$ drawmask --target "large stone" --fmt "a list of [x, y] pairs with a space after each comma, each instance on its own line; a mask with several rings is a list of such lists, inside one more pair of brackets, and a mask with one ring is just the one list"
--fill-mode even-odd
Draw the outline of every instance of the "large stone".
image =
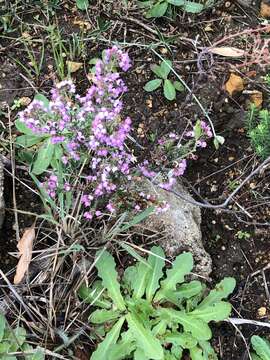
[[[160, 232], [160, 244], [168, 256], [175, 256], [184, 251], [189, 251], [193, 254], [195, 263], [194, 272], [204, 277], [208, 278], [212, 270], [212, 261], [210, 256], [205, 250], [203, 246], [200, 226], [201, 222], [201, 212], [199, 207], [194, 205], [187, 201], [183, 200], [173, 193], [163, 190], [149, 182], [148, 186], [148, 192], [155, 195], [159, 201], [166, 201], [170, 206], [168, 210], [160, 213], [153, 214], [146, 220], [147, 228], [155, 232]], [[192, 199], [192, 198], [182, 184], [178, 183], [174, 188], [175, 192], [180, 193], [187, 198]]]

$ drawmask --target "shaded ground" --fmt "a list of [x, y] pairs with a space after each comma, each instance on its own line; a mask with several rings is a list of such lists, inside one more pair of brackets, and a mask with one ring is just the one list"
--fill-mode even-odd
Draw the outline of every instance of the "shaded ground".
[[[221, 1], [219, 6], [198, 16], [181, 15], [174, 21], [159, 20], [148, 22], [141, 16], [135, 7], [126, 8], [110, 3], [106, 6], [94, 5], [95, 16], [76, 12], [71, 2], [63, 2], [63, 12], [55, 8], [35, 19], [36, 9], [31, 5], [25, 13], [19, 12], [19, 22], [13, 24], [15, 31], [7, 33], [1, 38], [0, 93], [3, 153], [9, 154], [9, 122], [7, 105], [12, 106], [15, 99], [33, 96], [35, 89], [46, 94], [57, 77], [54, 72], [54, 63], [46, 29], [38, 25], [41, 20], [46, 26], [55, 19], [55, 12], [65, 41], [75, 32], [79, 33], [78, 19], [85, 21], [82, 26], [89, 26], [83, 36], [85, 40], [85, 52], [72, 59], [84, 62], [84, 66], [74, 75], [78, 88], [83, 91], [88, 85], [86, 75], [89, 69], [88, 62], [112, 41], [124, 42], [134, 62], [132, 69], [125, 79], [129, 90], [125, 98], [125, 112], [132, 118], [134, 125], [134, 136], [143, 149], [139, 147], [135, 151], [138, 158], [142, 156], [154, 159], [159, 156], [155, 153], [157, 139], [173, 130], [181, 134], [187, 123], [193, 123], [204, 115], [190, 94], [195, 94], [212, 119], [217, 132], [225, 137], [226, 142], [218, 151], [210, 146], [199, 154], [199, 159], [190, 164], [186, 178], [201, 196], [211, 202], [222, 203], [228, 195], [259, 163], [252, 150], [245, 131], [243, 111], [247, 109], [248, 95], [239, 93], [232, 98], [224, 90], [224, 84], [229, 75], [230, 63], [222, 58], [206, 55], [198, 62], [202, 48], [228, 34], [259, 25], [258, 13], [259, 1], [250, 7], [242, 7], [236, 3]], [[269, 227], [258, 225], [269, 221], [269, 211], [270, 173], [267, 169], [241, 189], [229, 211], [203, 210], [203, 236], [205, 247], [212, 257], [214, 266], [212, 276], [215, 282], [228, 275], [237, 278], [237, 288], [231, 299], [236, 316], [264, 321], [270, 319], [269, 277], [270, 269], [266, 268], [270, 261]], [[193, 91], [178, 95], [175, 102], [169, 103], [162, 95], [160, 90], [150, 94], [143, 91], [143, 86], [152, 76], [149, 65], [159, 60], [150, 48], [154, 46], [160, 55], [174, 59], [174, 68]], [[247, 358], [246, 346], [240, 334], [230, 325], [222, 323], [216, 330], [214, 341], [215, 347], [222, 360]], [[28, 32], [34, 38], [44, 40], [46, 61], [42, 64], [40, 75], [30, 78], [28, 73], [12, 59], [16, 58], [26, 65], [30, 62], [20, 38], [19, 23], [25, 21], [23, 32]], [[16, 251], [16, 237], [13, 213], [8, 211], [4, 226], [0, 233], [0, 259], [2, 271], [6, 272], [14, 266], [17, 261], [7, 253]], [[257, 66], [239, 69], [245, 79], [247, 89], [259, 89], [263, 91], [265, 104], [270, 99], [261, 77], [266, 71]], [[30, 191], [17, 181], [16, 190], [17, 208], [26, 211], [40, 213], [40, 204]], [[6, 194], [7, 208], [14, 208], [11, 176], [6, 176]], [[250, 335], [263, 330], [243, 325], [240, 329], [248, 344]], [[19, 215], [20, 229], [32, 224], [33, 217]], [[17, 175], [20, 180], [33, 187], [22, 170]], [[42, 56], [38, 41], [33, 49], [38, 60]], [[245, 46], [244, 40], [240, 36], [232, 45]], [[17, 108], [11, 112], [11, 123], [15, 119]], [[95, 21], [98, 14], [103, 23]], [[250, 70], [257, 72], [251, 79]], [[239, 60], [231, 60], [232, 64], [237, 64]], [[194, 42], [198, 34], [198, 43]]]

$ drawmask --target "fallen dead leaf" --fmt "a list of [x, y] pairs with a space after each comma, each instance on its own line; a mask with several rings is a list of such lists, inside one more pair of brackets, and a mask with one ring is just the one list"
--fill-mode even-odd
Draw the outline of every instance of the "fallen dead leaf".
[[263, 101], [263, 96], [262, 92], [258, 91], [254, 92], [254, 93], [250, 95], [250, 99], [251, 103], [253, 103], [257, 108], [261, 108]]
[[265, 18], [269, 18], [270, 16], [270, 4], [263, 1], [262, 0], [260, 7], [260, 16]]
[[35, 238], [35, 225], [34, 223], [31, 227], [26, 229], [22, 237], [19, 241], [17, 246], [19, 250], [20, 256], [19, 262], [18, 262], [14, 279], [14, 284], [19, 284], [22, 280], [23, 279], [25, 274], [29, 267], [30, 262], [32, 258], [32, 254], [33, 242]]
[[214, 54], [221, 55], [219, 56], [232, 57], [241, 57], [245, 55], [245, 51], [244, 50], [233, 47], [212, 47], [214, 48], [210, 48], [209, 51]]
[[26, 97], [21, 97], [19, 100], [21, 105], [24, 106], [26, 106], [30, 104], [32, 100], [30, 99], [32, 98]]
[[244, 82], [243, 80], [240, 76], [233, 73], [232, 72], [229, 79], [226, 83], [225, 86], [225, 90], [232, 96], [234, 92], [241, 92], [244, 88]]
[[83, 63], [80, 62], [66, 61], [67, 67], [70, 73], [73, 73], [77, 71], [82, 67]]

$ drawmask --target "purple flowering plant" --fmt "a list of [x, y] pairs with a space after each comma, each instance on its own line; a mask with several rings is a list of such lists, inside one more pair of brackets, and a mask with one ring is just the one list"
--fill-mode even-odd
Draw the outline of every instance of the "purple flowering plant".
[[[117, 214], [123, 204], [127, 207], [127, 198], [132, 200], [132, 196], [129, 192], [129, 185], [141, 176], [153, 179], [158, 176], [157, 170], [146, 161], [138, 165], [134, 156], [128, 145], [128, 140], [132, 127], [131, 118], [121, 116], [123, 105], [122, 96], [128, 90], [117, 70], [128, 71], [131, 66], [129, 55], [115, 46], [104, 51], [101, 59], [93, 59], [94, 66], [91, 77], [92, 83], [84, 96], [79, 95], [72, 80], [65, 80], [57, 84], [51, 91], [50, 100], [41, 94], [37, 95], [32, 102], [24, 111], [20, 112], [16, 125], [17, 129], [23, 134], [16, 138], [17, 145], [21, 147], [20, 158], [30, 163], [30, 174], [38, 186], [47, 209], [59, 214], [62, 219], [76, 214], [89, 220]], [[187, 159], [192, 156], [197, 147], [205, 147], [207, 138], [212, 136], [210, 128], [203, 122], [198, 122], [193, 129], [184, 134], [185, 144], [182, 148], [182, 138], [175, 134], [169, 134], [168, 138], [159, 140], [159, 146], [165, 153], [170, 154], [170, 162], [166, 168], [167, 174], [167, 181], [158, 185], [165, 189], [169, 189], [175, 182], [177, 178], [185, 173]], [[135, 213], [145, 209], [149, 205], [156, 205], [158, 212], [167, 210], [167, 204], [157, 204], [153, 196], [141, 192], [136, 198], [140, 200], [131, 205]], [[120, 202], [121, 195], [125, 200]]]

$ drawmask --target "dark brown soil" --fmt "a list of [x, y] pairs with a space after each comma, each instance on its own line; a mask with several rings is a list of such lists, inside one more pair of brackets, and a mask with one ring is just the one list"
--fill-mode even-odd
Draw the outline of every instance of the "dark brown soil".
[[[155, 157], [156, 142], [163, 135], [173, 131], [181, 134], [187, 123], [192, 123], [205, 117], [190, 94], [184, 93], [178, 95], [176, 101], [170, 103], [163, 96], [161, 90], [149, 94], [143, 91], [143, 86], [152, 76], [149, 65], [159, 60], [154, 53], [143, 45], [161, 42], [156, 32], [157, 28], [168, 39], [174, 37], [174, 41], [166, 47], [164, 43], [156, 47], [156, 51], [161, 52], [163, 57], [170, 57], [175, 63], [175, 69], [187, 83], [211, 117], [217, 132], [225, 137], [225, 144], [218, 150], [210, 146], [199, 154], [198, 160], [190, 163], [186, 177], [200, 196], [194, 195], [198, 200], [205, 199], [213, 203], [222, 203], [235, 187], [235, 181], [243, 180], [259, 162], [250, 146], [244, 126], [244, 112], [247, 108], [248, 95], [238, 94], [232, 98], [224, 91], [224, 84], [229, 75], [230, 62], [221, 58], [211, 62], [211, 57], [206, 57], [201, 64], [197, 60], [200, 49], [228, 34], [259, 25], [258, 13], [259, 1], [249, 7], [242, 7], [236, 2], [221, 1], [219, 6], [202, 14], [194, 17], [183, 14], [174, 21], [159, 20], [148, 23], [132, 6], [127, 10], [116, 6], [111, 9], [94, 5], [97, 12], [105, 21], [111, 22], [111, 27], [94, 40], [86, 42], [87, 59], [76, 59], [84, 62], [85, 68], [74, 75], [78, 88], [84, 89], [89, 85], [86, 76], [87, 61], [96, 56], [108, 44], [105, 40], [133, 43], [138, 45], [128, 47], [134, 66], [125, 78], [129, 91], [125, 97], [125, 112], [132, 118], [134, 125], [134, 136], [141, 147], [135, 148], [136, 157]], [[270, 280], [270, 257], [269, 226], [258, 225], [269, 221], [270, 172], [266, 169], [243, 187], [227, 210], [202, 210], [203, 220], [202, 228], [205, 247], [213, 259], [213, 282], [220, 280], [225, 276], [234, 276], [237, 281], [237, 287], [231, 299], [234, 309], [234, 316], [263, 321], [270, 321], [270, 300], [269, 296]], [[27, 74], [11, 59], [15, 57], [26, 63], [21, 47], [15, 39], [20, 31], [18, 23], [11, 35], [12, 39], [0, 38], [2, 42], [0, 68], [0, 118], [3, 128], [3, 138], [8, 139], [8, 126], [7, 105], [11, 106], [16, 98], [33, 96], [35, 88], [46, 94], [57, 77], [47, 65], [52, 65], [52, 55], [48, 46], [46, 49], [48, 61], [44, 65], [42, 72], [38, 79], [24, 80]], [[248, 344], [251, 334], [260, 333], [265, 329], [243, 325], [239, 327], [242, 335], [231, 325], [223, 323], [215, 328], [214, 345], [221, 360], [233, 360], [248, 359], [246, 346], [243, 336]], [[5, 194], [8, 209], [3, 229], [0, 232], [0, 256], [1, 270], [6, 273], [16, 265], [17, 260], [8, 253], [16, 251], [16, 233], [14, 227], [12, 178], [6, 175]], [[70, 1], [64, 1], [62, 11], [55, 9], [58, 22], [66, 37], [70, 36], [71, 32], [80, 30], [73, 22], [75, 18], [88, 22], [85, 14], [77, 12]], [[16, 193], [17, 209], [34, 213], [41, 213], [41, 207], [38, 198], [21, 183], [16, 181]], [[256, 78], [251, 80], [247, 75], [247, 88], [263, 89], [265, 103], [269, 96], [262, 85], [261, 76], [265, 74], [265, 69], [255, 66], [247, 69], [243, 68], [243, 77], [251, 70], [256, 70]], [[26, 30], [46, 41], [45, 34], [29, 16], [36, 14], [35, 7], [31, 6], [25, 16], [20, 13], [21, 21], [27, 19], [28, 23], [35, 26]], [[20, 231], [33, 223], [33, 216], [19, 215]], [[31, 187], [35, 188], [23, 171], [19, 171], [16, 176]], [[90, 26], [96, 23], [96, 15], [90, 14]], [[3, 152], [8, 156], [8, 142], [3, 142]], [[11, 123], [15, 120], [17, 109], [11, 112]], [[194, 47], [194, 40], [198, 34], [200, 43]]]

